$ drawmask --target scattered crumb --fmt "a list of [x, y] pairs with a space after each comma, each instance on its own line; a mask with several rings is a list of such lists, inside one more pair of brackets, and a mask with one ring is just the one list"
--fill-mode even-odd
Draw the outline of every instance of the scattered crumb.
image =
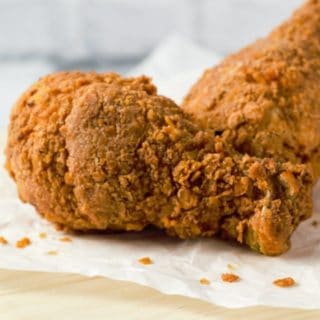
[[278, 279], [274, 280], [273, 283], [275, 285], [279, 287], [291, 287], [295, 285], [296, 283], [294, 279], [290, 277], [285, 277], [287, 278]]
[[144, 257], [142, 258], [141, 258], [137, 261], [140, 263], [144, 265], [148, 265], [153, 264], [153, 261], [148, 257]]
[[46, 253], [49, 255], [56, 255], [59, 253], [57, 251], [53, 250], [49, 251]]
[[63, 242], [72, 242], [72, 239], [70, 237], [64, 236], [65, 237], [61, 237], [59, 240]]
[[44, 232], [40, 232], [42, 233], [38, 233], [40, 234], [38, 235], [40, 239], [44, 239], [47, 238], [47, 234]]
[[200, 284], [205, 285], [210, 285], [210, 281], [209, 280], [205, 278], [200, 278], [202, 279], [199, 279]]
[[0, 244], [5, 245], [9, 244], [8, 243], [7, 239], [5, 237], [1, 236], [0, 237]]
[[311, 223], [312, 226], [317, 227], [319, 223], [317, 220], [313, 220]]
[[27, 237], [25, 237], [21, 239], [16, 242], [16, 247], [19, 248], [25, 248], [27, 246], [31, 244], [31, 242], [29, 238]]
[[230, 270], [234, 270], [236, 268], [231, 264], [227, 264], [227, 268]]
[[223, 282], [230, 282], [228, 283], [236, 282], [240, 280], [240, 277], [239, 276], [232, 273], [225, 273], [221, 275], [221, 278]]

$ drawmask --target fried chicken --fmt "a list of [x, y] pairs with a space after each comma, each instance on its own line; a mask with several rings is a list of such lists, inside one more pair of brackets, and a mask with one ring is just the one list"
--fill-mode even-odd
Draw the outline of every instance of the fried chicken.
[[163, 229], [170, 235], [182, 238], [211, 237], [215, 235], [224, 238], [237, 240], [266, 255], [280, 254], [288, 249], [290, 236], [300, 221], [310, 216], [312, 177], [305, 165], [258, 158], [240, 154], [225, 143], [224, 138], [217, 136], [209, 129], [203, 130], [171, 100], [156, 94], [156, 89], [146, 77], [125, 79], [115, 74], [104, 74], [72, 72], [50, 75], [40, 80], [24, 93], [12, 111], [8, 142], [6, 152], [7, 158], [6, 167], [16, 182], [21, 199], [33, 205], [41, 215], [56, 224], [72, 230], [128, 230], [139, 231], [150, 225]]
[[297, 163], [310, 163], [315, 178], [320, 175], [320, 23], [320, 0], [309, 0], [286, 22], [276, 29], [267, 37], [260, 40], [236, 54], [229, 56], [219, 65], [205, 71], [202, 77], [192, 88], [183, 102], [183, 107], [185, 111], [192, 114], [206, 126], [213, 128], [218, 134], [222, 134], [239, 152], [261, 157], [276, 157], [281, 160]]

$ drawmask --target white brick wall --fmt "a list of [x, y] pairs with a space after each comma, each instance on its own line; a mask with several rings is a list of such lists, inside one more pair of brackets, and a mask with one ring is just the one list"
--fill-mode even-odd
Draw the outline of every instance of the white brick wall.
[[106, 59], [127, 59], [144, 55], [162, 39], [172, 32], [179, 32], [221, 53], [225, 53], [235, 50], [245, 44], [266, 33], [276, 24], [292, 12], [303, 0], [150, 0], [53, 0], [49, 1], [39, 0], [0, 0], [0, 57], [29, 56], [53, 56], [68, 60], [89, 59], [93, 57], [102, 57]]

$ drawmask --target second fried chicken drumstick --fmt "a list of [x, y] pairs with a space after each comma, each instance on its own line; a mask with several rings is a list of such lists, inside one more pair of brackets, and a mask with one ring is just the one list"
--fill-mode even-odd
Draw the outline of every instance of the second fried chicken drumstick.
[[320, 177], [320, 20], [320, 0], [309, 0], [286, 22], [276, 29], [267, 37], [228, 57], [219, 65], [206, 71], [201, 78], [193, 87], [185, 99], [183, 105], [184, 110], [192, 114], [203, 122], [205, 126], [209, 126], [225, 136], [228, 140], [238, 151], [261, 157], [276, 157], [282, 160], [289, 160], [296, 163], [310, 163], [315, 177]]
[[147, 78], [124, 79], [114, 74], [74, 73], [54, 74], [44, 78], [30, 88], [19, 100], [12, 112], [7, 149], [7, 168], [16, 182], [21, 199], [34, 205], [40, 213], [52, 222], [74, 230], [141, 230], [149, 225], [154, 225], [171, 235], [186, 238], [219, 236], [239, 241], [264, 254], [271, 255], [280, 254], [288, 249], [290, 236], [300, 221], [308, 217], [311, 211], [311, 178], [306, 166], [280, 162], [270, 159], [260, 159], [240, 154], [225, 145], [221, 137], [214, 137], [213, 131], [203, 130], [171, 100], [156, 94], [156, 89]]

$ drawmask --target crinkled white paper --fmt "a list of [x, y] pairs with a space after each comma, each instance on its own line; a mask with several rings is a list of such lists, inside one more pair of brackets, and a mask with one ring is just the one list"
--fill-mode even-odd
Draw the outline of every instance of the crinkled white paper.
[[[320, 219], [319, 214], [300, 225], [293, 237], [291, 250], [280, 257], [266, 257], [234, 244], [212, 239], [207, 239], [184, 241], [170, 238], [156, 231], [137, 233], [126, 233], [114, 235], [71, 235], [73, 242], [63, 242], [59, 240], [63, 235], [55, 230], [51, 225], [39, 217], [31, 206], [24, 204], [18, 199], [15, 186], [3, 168], [4, 159], [2, 156], [0, 174], [0, 234], [9, 240], [9, 245], [0, 246], [0, 267], [10, 269], [47, 271], [52, 272], [69, 272], [92, 276], [98, 275], [121, 280], [126, 280], [146, 285], [168, 294], [177, 294], [202, 299], [218, 305], [234, 308], [261, 305], [302, 308], [320, 308], [320, 226], [312, 226], [311, 221]], [[141, 73], [145, 70], [152, 74], [156, 83], [160, 85], [159, 91], [164, 94], [173, 93], [176, 100], [181, 99], [182, 94], [181, 83], [190, 84], [200, 75], [204, 64], [213, 64], [216, 58], [212, 53], [212, 63], [210, 59], [211, 55], [178, 37], [172, 37], [148, 59], [146, 66], [141, 65], [135, 70]], [[292, 276], [297, 282], [296, 286], [289, 288], [277, 288], [272, 283], [274, 279]], [[221, 273], [231, 271], [241, 276], [241, 281], [234, 283], [225, 283], [220, 280]], [[15, 241], [26, 236], [31, 239], [32, 244], [24, 249], [15, 248]], [[148, 255], [155, 263], [149, 265], [141, 265], [137, 260]], [[212, 282], [207, 286], [199, 284], [199, 278], [207, 278]], [[48, 234], [46, 239], [39, 238], [40, 231]], [[57, 255], [49, 255], [48, 251], [57, 251]], [[5, 137], [0, 146], [3, 150]], [[192, 65], [197, 66], [190, 71]], [[232, 271], [228, 265], [234, 266]]]

